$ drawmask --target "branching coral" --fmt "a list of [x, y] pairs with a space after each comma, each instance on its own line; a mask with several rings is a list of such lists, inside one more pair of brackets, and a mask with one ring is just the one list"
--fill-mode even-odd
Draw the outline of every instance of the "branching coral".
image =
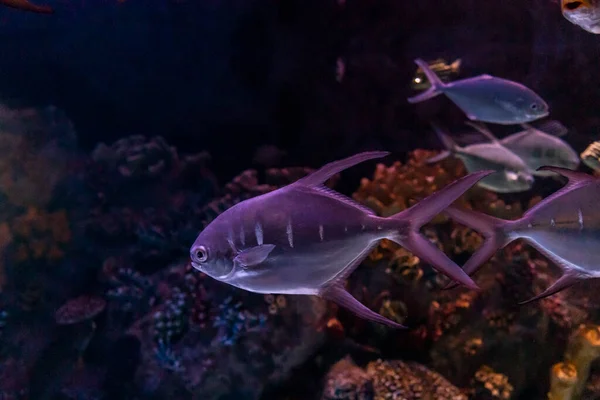
[[158, 136], [148, 139], [142, 135], [135, 135], [115, 141], [110, 147], [103, 143], [99, 144], [92, 153], [92, 158], [95, 162], [103, 164], [108, 168], [117, 170], [123, 177], [149, 177], [158, 176], [166, 170], [170, 171], [179, 161], [176, 149], [168, 145], [164, 139]]
[[389, 216], [395, 214], [415, 204], [418, 200], [422, 199], [442, 188], [454, 180], [464, 175], [465, 171], [459, 162], [452, 162], [437, 164], [425, 164], [425, 160], [433, 156], [434, 152], [419, 150], [411, 153], [409, 161], [405, 165], [398, 161], [388, 168], [382, 164], [378, 164], [372, 180], [363, 178], [357, 191], [353, 194], [353, 198], [371, 208], [380, 216]]
[[513, 386], [509, 383], [508, 379], [505, 375], [498, 373], [488, 366], [484, 365], [476, 372], [474, 379], [474, 396], [478, 399], [510, 399], [513, 391]]

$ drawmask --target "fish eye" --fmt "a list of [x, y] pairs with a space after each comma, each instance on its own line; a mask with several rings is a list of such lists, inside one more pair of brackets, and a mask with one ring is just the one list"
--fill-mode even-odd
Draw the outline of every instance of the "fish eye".
[[208, 253], [207, 249], [203, 246], [199, 246], [194, 252], [193, 256], [195, 257], [198, 262], [203, 263], [201, 262], [206, 262], [208, 258]]
[[566, 9], [571, 10], [575, 10], [584, 4], [583, 3], [582, 1], [573, 1], [575, 2], [566, 3], [564, 6]]
[[532, 103], [530, 106], [531, 109], [533, 110], [537, 110], [539, 107], [537, 103]]

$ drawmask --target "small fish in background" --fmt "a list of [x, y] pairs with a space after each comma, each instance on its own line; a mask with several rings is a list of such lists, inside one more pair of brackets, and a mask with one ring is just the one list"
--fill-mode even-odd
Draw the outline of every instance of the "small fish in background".
[[490, 142], [474, 144], [463, 147], [459, 146], [439, 125], [432, 123], [433, 128], [439, 138], [447, 149], [436, 156], [429, 159], [426, 163], [434, 163], [453, 155], [462, 160], [468, 172], [487, 170], [497, 171], [481, 180], [478, 185], [486, 189], [499, 193], [515, 193], [529, 190], [533, 186], [534, 180], [532, 172], [521, 158], [505, 147], [496, 140]]
[[[528, 167], [532, 170], [534, 175], [547, 177], [552, 176], [556, 177], [557, 175], [550, 171], [537, 170], [543, 166], [551, 166], [572, 169], [576, 169], [580, 163], [579, 155], [573, 149], [569, 144], [559, 138], [567, 133], [568, 129], [558, 121], [548, 121], [536, 128], [528, 124], [521, 124], [523, 131], [508, 136], [500, 140], [500, 143], [522, 159]], [[491, 140], [498, 140], [489, 129], [482, 124], [466, 123], [487, 137]]]
[[287, 155], [287, 152], [281, 149], [274, 145], [260, 145], [256, 150], [253, 157], [253, 163], [260, 165], [266, 168], [269, 168], [277, 166], [281, 164], [281, 160]]
[[[457, 59], [449, 65], [444, 59], [440, 58], [427, 63], [431, 70], [439, 77], [442, 82], [447, 83], [460, 74], [461, 59]], [[431, 87], [431, 83], [426, 77], [425, 73], [423, 71], [419, 66], [412, 81], [411, 86], [414, 90], [425, 90]]]
[[241, 202], [222, 213], [200, 233], [190, 250], [192, 267], [222, 282], [254, 293], [316, 295], [332, 301], [365, 319], [398, 328], [402, 326], [376, 313], [359, 302], [344, 288], [345, 280], [383, 239], [394, 241], [451, 278], [471, 288], [476, 287], [460, 268], [418, 231], [421, 227], [441, 212], [491, 171], [481, 171], [459, 179], [410, 208], [388, 218], [376, 216], [374, 212], [351, 199], [323, 185], [333, 175], [362, 162], [386, 156], [388, 152], [375, 151], [362, 153], [326, 165], [309, 175], [289, 185], [269, 193]]
[[541, 169], [554, 172], [567, 178], [568, 182], [563, 188], [546, 198], [527, 211], [522, 218], [513, 221], [500, 219], [477, 212], [452, 206], [445, 210], [445, 214], [460, 223], [483, 234], [485, 240], [483, 244], [464, 265], [465, 272], [472, 275], [499, 250], [514, 240], [523, 239], [560, 267], [564, 273], [557, 281], [540, 294], [520, 304], [523, 304], [549, 296], [582, 280], [600, 277], [600, 208], [597, 203], [600, 196], [600, 179], [583, 173], [556, 167], [542, 167]]
[[0, 4], [7, 7], [35, 13], [46, 14], [53, 14], [54, 10], [49, 6], [44, 6], [36, 5], [27, 0], [0, 0]]
[[600, 141], [595, 141], [588, 146], [580, 155], [580, 157], [584, 164], [596, 172], [600, 172]]
[[562, 0], [561, 9], [563, 16], [570, 22], [580, 27], [589, 33], [600, 34], [600, 0]]
[[430, 88], [421, 94], [408, 98], [408, 102], [412, 104], [428, 100], [441, 94], [445, 94], [449, 98], [464, 112], [469, 119], [505, 125], [509, 125], [530, 122], [544, 117], [549, 114], [549, 106], [540, 96], [525, 86], [519, 83], [489, 75], [482, 75], [470, 78], [444, 83], [421, 58], [414, 61], [423, 71], [431, 84]]

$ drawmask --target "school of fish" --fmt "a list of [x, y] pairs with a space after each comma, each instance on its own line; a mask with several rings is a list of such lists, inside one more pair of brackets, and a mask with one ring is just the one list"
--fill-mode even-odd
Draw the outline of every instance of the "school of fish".
[[[329, 178], [356, 164], [389, 155], [382, 151], [364, 152], [326, 165], [309, 175], [283, 188], [239, 203], [222, 213], [200, 233], [190, 249], [192, 267], [217, 280], [250, 292], [269, 294], [314, 295], [332, 301], [365, 319], [396, 328], [403, 326], [369, 309], [344, 289], [345, 280], [384, 238], [397, 243], [454, 281], [448, 287], [460, 284], [472, 289], [478, 288], [470, 276], [500, 248], [521, 237], [560, 266], [565, 273], [554, 285], [530, 301], [550, 295], [583, 279], [600, 276], [594, 249], [600, 245], [600, 213], [594, 206], [594, 199], [600, 195], [600, 180], [572, 170], [580, 165], [580, 157], [562, 138], [569, 130], [557, 121], [546, 121], [534, 126], [529, 123], [549, 115], [549, 106], [537, 93], [519, 83], [488, 75], [447, 82], [442, 81], [425, 61], [416, 58], [416, 64], [429, 82], [422, 93], [409, 98], [408, 102], [414, 104], [444, 94], [462, 110], [469, 120], [465, 124], [482, 138], [482, 142], [461, 146], [437, 123], [430, 123], [446, 150], [427, 161], [433, 163], [453, 155], [461, 159], [469, 174], [398, 214], [385, 218], [376, 216], [373, 211], [324, 185]], [[570, 179], [566, 186], [531, 209], [519, 221], [505, 221], [453, 206], [454, 201], [475, 185], [500, 193], [522, 192], [531, 189], [536, 177], [560, 179], [560, 175]], [[420, 228], [441, 212], [484, 235], [485, 241], [462, 269], [419, 232]], [[517, 125], [520, 130], [502, 139], [498, 138], [483, 122], [505, 125]]]

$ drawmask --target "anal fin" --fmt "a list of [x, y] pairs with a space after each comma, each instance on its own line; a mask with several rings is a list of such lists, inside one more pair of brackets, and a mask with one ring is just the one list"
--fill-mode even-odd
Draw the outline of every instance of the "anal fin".
[[522, 305], [539, 300], [557, 293], [562, 290], [568, 288], [584, 279], [581, 275], [571, 271], [564, 274], [548, 288], [540, 294], [528, 300], [518, 303]]
[[375, 322], [398, 329], [406, 327], [388, 319], [373, 311], [358, 301], [339, 284], [335, 284], [330, 286], [323, 288], [319, 294], [323, 298], [334, 302], [340, 306], [345, 308], [357, 315], [359, 317], [363, 319]]

